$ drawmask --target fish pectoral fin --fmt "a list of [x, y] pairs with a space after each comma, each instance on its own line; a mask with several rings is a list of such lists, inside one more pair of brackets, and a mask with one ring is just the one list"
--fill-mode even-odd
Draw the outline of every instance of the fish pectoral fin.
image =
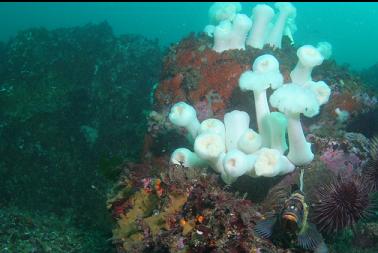
[[319, 233], [314, 224], [308, 223], [307, 223], [305, 228], [303, 228], [300, 232], [297, 237], [297, 243], [300, 248], [307, 250], [313, 250], [317, 248], [320, 244], [325, 242], [324, 241], [322, 235]]
[[274, 225], [276, 221], [276, 218], [271, 218], [263, 220], [262, 220], [258, 222], [257, 223], [254, 229], [255, 232], [261, 237], [265, 239], [269, 239], [272, 236], [273, 230]]

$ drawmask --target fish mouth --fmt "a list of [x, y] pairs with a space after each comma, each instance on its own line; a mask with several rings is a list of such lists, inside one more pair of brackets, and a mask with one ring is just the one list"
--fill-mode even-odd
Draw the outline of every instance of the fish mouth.
[[297, 223], [298, 222], [298, 218], [296, 214], [289, 212], [285, 212], [282, 216], [283, 219], [289, 221]]

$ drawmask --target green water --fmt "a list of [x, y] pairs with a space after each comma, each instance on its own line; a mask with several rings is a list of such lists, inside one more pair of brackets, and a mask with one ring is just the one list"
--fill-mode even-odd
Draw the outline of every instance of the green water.
[[[53, 28], [68, 26], [82, 25], [91, 22], [98, 22], [106, 20], [110, 23], [116, 34], [132, 33], [141, 34], [150, 38], [158, 38], [163, 45], [176, 42], [181, 38], [191, 32], [200, 32], [207, 23], [207, 12], [211, 3], [195, 3], [186, 2], [182, 3], [41, 3], [2, 3], [0, 10], [0, 40], [5, 40], [14, 35], [18, 30], [38, 26]], [[375, 47], [378, 43], [378, 3], [295, 3], [298, 15], [296, 21], [298, 29], [294, 37], [298, 44], [311, 43], [315, 44], [319, 41], [330, 41], [334, 48], [334, 58], [341, 64], [346, 63], [356, 69], [361, 69], [369, 67], [378, 61], [378, 52]], [[250, 15], [254, 3], [244, 3], [242, 12]]]

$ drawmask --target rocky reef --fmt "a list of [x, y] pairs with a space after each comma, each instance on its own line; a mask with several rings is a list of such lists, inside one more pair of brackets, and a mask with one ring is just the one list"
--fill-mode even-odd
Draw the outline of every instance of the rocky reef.
[[209, 174], [204, 170], [190, 169], [179, 166], [166, 167], [166, 171], [158, 176], [148, 175], [152, 168], [139, 165], [131, 164], [124, 167], [124, 174], [109, 196], [108, 207], [117, 221], [117, 225], [113, 231], [113, 241], [117, 246], [118, 252], [211, 252], [215, 250], [222, 252], [264, 252], [268, 250], [276, 252], [277, 248], [253, 235], [253, 227], [256, 221], [262, 217], [258, 206], [254, 204], [243, 195], [226, 190], [215, 174]]
[[103, 240], [103, 236], [101, 232], [94, 230], [88, 230], [77, 227], [71, 217], [67, 216], [64, 219], [52, 213], [47, 214], [39, 212], [24, 210], [13, 207], [11, 208], [2, 208], [0, 211], [0, 251], [4, 253], [23, 252], [54, 252], [58, 253], [77, 252], [87, 252], [91, 250], [97, 249], [97, 252], [109, 252], [107, 248], [98, 242]]
[[143, 145], [143, 138], [147, 123], [144, 111], [150, 109], [149, 92], [159, 76], [162, 54], [157, 40], [149, 40], [139, 35], [129, 35], [115, 36], [107, 22], [76, 27], [48, 30], [44, 28], [35, 28], [21, 31], [8, 42], [0, 45], [0, 140], [0, 207], [17, 206], [25, 210], [37, 210], [71, 217], [74, 224], [103, 232], [104, 240], [96, 240], [100, 244], [107, 244], [111, 224], [105, 208], [105, 194], [111, 182], [120, 172], [114, 169], [124, 160], [137, 160]]
[[[360, 177], [368, 161], [372, 159], [369, 154], [372, 143], [369, 138], [378, 132], [350, 131], [351, 124], [362, 115], [377, 111], [377, 97], [372, 88], [365, 84], [359, 76], [351, 73], [347, 68], [340, 66], [333, 60], [325, 60], [323, 64], [315, 68], [312, 75], [314, 81], [324, 80], [330, 87], [332, 92], [328, 103], [321, 108], [319, 115], [309, 119], [303, 119], [303, 128], [307, 136], [307, 140], [313, 144], [314, 160], [308, 165], [300, 166], [291, 174], [269, 179], [255, 179], [243, 176], [230, 186], [226, 187], [212, 171], [196, 171], [184, 169], [177, 165], [173, 167], [168, 164], [170, 154], [178, 147], [192, 148], [192, 144], [184, 137], [186, 132], [176, 127], [169, 121], [168, 116], [171, 108], [176, 102], [185, 101], [196, 109], [199, 122], [209, 118], [223, 119], [224, 114], [233, 110], [242, 110], [255, 117], [253, 98], [239, 89], [238, 80], [241, 74], [248, 69], [256, 58], [267, 53], [276, 57], [280, 63], [280, 71], [284, 77], [285, 83], [290, 81], [290, 72], [297, 62], [296, 48], [292, 46], [288, 38], [284, 36], [281, 49], [265, 46], [261, 50], [246, 46], [245, 50], [226, 50], [220, 53], [216, 52], [212, 49], [212, 39], [204, 34], [192, 34], [171, 47], [164, 60], [161, 79], [153, 91], [153, 109], [148, 116], [149, 129], [145, 137], [144, 164], [124, 168], [125, 175], [132, 175], [138, 171], [149, 171], [141, 177], [136, 177], [137, 183], [126, 176], [120, 182], [116, 191], [110, 194], [108, 208], [113, 214], [117, 224], [113, 233], [113, 239], [119, 252], [292, 252], [293, 249], [278, 248], [268, 241], [260, 239], [252, 232], [255, 223], [270, 211], [279, 209], [282, 205], [281, 189], [289, 190], [290, 186], [299, 182], [299, 169], [304, 167], [304, 190], [311, 206], [310, 215], [315, 207], [319, 197], [317, 189], [331, 183], [338, 177], [349, 178]], [[334, 244], [337, 240], [324, 234], [331, 252], [337, 252], [339, 245]], [[370, 225], [357, 223], [364, 228], [352, 234], [356, 237]], [[352, 235], [349, 239], [351, 247], [360, 247], [352, 241]], [[187, 173], [199, 175], [189, 180]], [[256, 123], [251, 121], [252, 128], [257, 128]], [[366, 120], [358, 124], [372, 124]], [[176, 172], [180, 177], [172, 179]]]

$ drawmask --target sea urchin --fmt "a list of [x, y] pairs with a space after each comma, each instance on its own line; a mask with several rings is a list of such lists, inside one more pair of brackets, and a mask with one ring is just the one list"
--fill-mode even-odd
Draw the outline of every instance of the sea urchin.
[[371, 203], [369, 196], [369, 188], [363, 182], [360, 177], [344, 178], [339, 177], [330, 183], [319, 188], [317, 192], [318, 202], [313, 206], [312, 219], [317, 225], [320, 230], [326, 233], [332, 233], [353, 225], [359, 220], [366, 217], [370, 213]]
[[371, 139], [370, 150], [370, 155], [369, 160], [366, 165], [363, 171], [363, 177], [364, 181], [373, 192], [378, 191], [378, 136], [375, 137]]

